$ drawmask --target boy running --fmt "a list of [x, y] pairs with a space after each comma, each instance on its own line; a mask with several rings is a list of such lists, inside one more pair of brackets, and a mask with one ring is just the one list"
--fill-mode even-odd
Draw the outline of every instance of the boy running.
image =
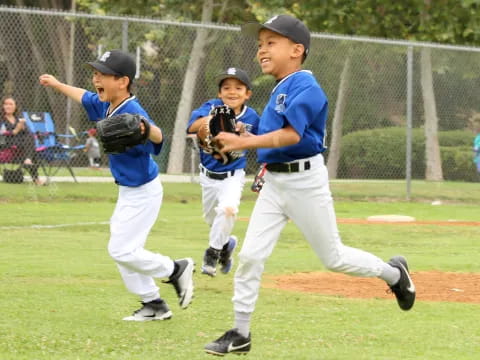
[[167, 256], [149, 251], [144, 248], [148, 235], [158, 216], [163, 196], [163, 188], [158, 175], [160, 170], [150, 154], [158, 155], [162, 147], [163, 136], [160, 128], [155, 125], [131, 91], [132, 84], [136, 71], [136, 64], [132, 56], [119, 50], [105, 52], [97, 61], [87, 63], [93, 70], [92, 80], [96, 93], [62, 83], [53, 76], [46, 74], [40, 76], [40, 83], [47, 87], [51, 87], [83, 105], [91, 121], [98, 121], [116, 114], [128, 113], [143, 115], [150, 123], [149, 141], [143, 145], [138, 145], [121, 154], [109, 154], [110, 169], [119, 189], [119, 194], [115, 209], [110, 221], [110, 240], [108, 246], [109, 253], [116, 263], [127, 289], [140, 297], [142, 307], [123, 319], [127, 321], [139, 321], [164, 320], [172, 317], [172, 313], [165, 301], [161, 297], [154, 278], [167, 278], [174, 287], [179, 298], [179, 305], [185, 309], [190, 303], [193, 296], [193, 278], [194, 264], [191, 257], [174, 261]]
[[234, 298], [235, 326], [219, 338], [205, 346], [205, 352], [221, 356], [227, 353], [248, 353], [251, 347], [250, 321], [259, 293], [260, 282], [265, 262], [273, 250], [283, 228], [289, 219], [297, 225], [323, 264], [330, 270], [365, 277], [379, 277], [388, 283], [402, 310], [408, 310], [413, 306], [415, 298], [415, 288], [409, 274], [406, 259], [401, 256], [395, 256], [387, 263], [367, 252], [346, 246], [341, 242], [335, 216], [332, 197], [329, 187], [327, 170], [323, 157], [328, 104], [326, 96], [311, 72], [300, 69], [308, 53], [310, 44], [310, 32], [300, 20], [287, 15], [278, 15], [263, 24], [251, 23], [243, 26], [242, 31], [258, 38], [257, 59], [264, 73], [273, 75], [277, 81], [261, 117], [258, 136], [240, 137], [222, 132], [215, 138], [224, 144], [223, 151], [257, 148], [258, 161], [266, 164], [265, 182], [254, 207], [239, 258], [239, 264], [234, 279]]
[[[216, 273], [217, 262], [219, 263], [221, 272], [225, 274], [229, 272], [232, 266], [232, 254], [237, 244], [237, 238], [231, 234], [240, 202], [245, 180], [246, 157], [244, 156], [228, 164], [224, 165], [211, 154], [206, 153], [200, 148], [200, 182], [202, 189], [202, 202], [204, 219], [210, 227], [209, 240], [209, 245], [204, 254], [202, 269], [202, 273], [214, 277]], [[218, 106], [227, 105], [235, 112], [237, 124], [241, 124], [243, 131], [256, 134], [259, 118], [256, 112], [245, 104], [252, 94], [250, 80], [246, 72], [238, 68], [231, 67], [217, 76], [216, 81], [219, 87], [218, 98], [209, 100], [193, 111], [187, 129], [187, 133], [195, 133], [209, 120], [212, 109]]]

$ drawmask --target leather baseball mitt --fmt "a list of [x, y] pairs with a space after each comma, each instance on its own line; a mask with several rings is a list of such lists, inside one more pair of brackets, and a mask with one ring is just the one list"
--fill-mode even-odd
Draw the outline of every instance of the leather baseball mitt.
[[210, 119], [204, 122], [197, 132], [197, 137], [198, 143], [204, 152], [212, 155], [216, 159], [225, 165], [236, 160], [243, 155], [243, 152], [237, 151], [221, 152], [221, 145], [213, 139], [221, 132], [228, 132], [238, 134], [235, 129], [236, 119], [234, 111], [226, 105], [214, 107], [210, 113], [211, 117]]
[[[104, 152], [110, 154], [117, 154], [122, 153], [135, 146], [141, 144], [145, 144], [149, 136], [150, 128], [150, 124], [148, 120], [141, 115], [125, 113], [112, 116], [98, 122], [96, 126], [98, 136], [102, 143]], [[145, 130], [142, 135], [140, 123], [144, 123]]]

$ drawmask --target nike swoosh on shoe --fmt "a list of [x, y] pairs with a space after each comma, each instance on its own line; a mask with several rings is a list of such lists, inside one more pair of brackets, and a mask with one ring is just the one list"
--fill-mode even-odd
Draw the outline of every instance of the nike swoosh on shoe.
[[250, 342], [243, 344], [239, 346], [233, 346], [233, 342], [231, 342], [230, 344], [229, 342], [228, 349], [227, 347], [228, 351], [228, 352], [232, 352], [238, 350], [239, 350], [249, 345], [250, 343]]
[[408, 271], [402, 263], [398, 264], [404, 269], [406, 275], [407, 275], [409, 282], [409, 286], [407, 287], [407, 291], [411, 292], [409, 293], [414, 293], [416, 289], [415, 290], [415, 286], [412, 280]]

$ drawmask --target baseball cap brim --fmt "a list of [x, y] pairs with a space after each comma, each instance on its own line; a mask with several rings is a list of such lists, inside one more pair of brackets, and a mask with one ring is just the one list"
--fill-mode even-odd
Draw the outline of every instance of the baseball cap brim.
[[242, 78], [242, 77], [231, 74], [222, 74], [216, 77], [216, 81], [219, 85], [223, 80], [230, 78], [233, 78], [238, 80], [244, 84], [248, 89], [251, 89], [252, 86], [249, 80], [247, 79]]
[[254, 22], [250, 22], [252, 23], [247, 23], [241, 26], [241, 31], [247, 35], [254, 37], [258, 37], [258, 33], [263, 29], [267, 29], [283, 36], [289, 37], [287, 34], [282, 32], [275, 28], [268, 25]]
[[127, 76], [125, 75], [119, 74], [119, 73], [111, 69], [102, 63], [96, 61], [94, 62], [87, 62], [86, 64], [92, 67], [97, 70], [103, 74], [113, 75], [120, 76]]

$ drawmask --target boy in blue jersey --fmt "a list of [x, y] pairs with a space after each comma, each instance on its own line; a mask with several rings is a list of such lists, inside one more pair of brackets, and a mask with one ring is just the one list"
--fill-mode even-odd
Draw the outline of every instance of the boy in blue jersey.
[[119, 50], [105, 52], [97, 61], [87, 63], [93, 70], [92, 80], [96, 93], [62, 83], [53, 76], [46, 74], [40, 76], [40, 83], [47, 87], [51, 87], [83, 105], [91, 121], [98, 121], [110, 116], [124, 113], [139, 114], [147, 118], [151, 125], [149, 140], [144, 144], [138, 145], [120, 154], [109, 154], [109, 163], [111, 172], [119, 189], [119, 194], [115, 209], [110, 221], [110, 238], [108, 246], [109, 253], [116, 263], [127, 289], [140, 297], [142, 307], [123, 319], [129, 321], [165, 320], [171, 318], [172, 313], [165, 301], [161, 297], [154, 278], [168, 278], [178, 294], [180, 307], [185, 308], [191, 303], [193, 295], [193, 278], [194, 264], [191, 258], [180, 259], [175, 261], [166, 256], [148, 251], [144, 248], [148, 235], [158, 216], [163, 196], [163, 188], [158, 175], [159, 171], [158, 166], [152, 158], [152, 154], [158, 155], [162, 147], [163, 136], [160, 128], [154, 124], [131, 91], [132, 84], [136, 71], [135, 61], [131, 55]]
[[[209, 245], [204, 254], [202, 272], [212, 277], [216, 275], [216, 267], [219, 262], [221, 272], [227, 274], [232, 266], [232, 254], [237, 242], [236, 236], [231, 235], [240, 202], [241, 196], [245, 181], [245, 174], [246, 160], [245, 156], [225, 165], [209, 154], [200, 149], [200, 182], [202, 189], [202, 202], [204, 219], [210, 227], [209, 240]], [[210, 118], [210, 111], [217, 106], [226, 105], [233, 109], [236, 115], [236, 120], [244, 132], [256, 134], [259, 120], [258, 113], [244, 104], [251, 96], [251, 82], [246, 72], [238, 68], [231, 67], [217, 76], [216, 80], [219, 87], [218, 98], [209, 100], [193, 111], [188, 124], [187, 133], [196, 133]]]
[[401, 309], [408, 310], [413, 306], [415, 298], [415, 288], [409, 274], [405, 257], [395, 256], [387, 263], [372, 254], [342, 244], [337, 226], [331, 194], [329, 187], [327, 170], [323, 157], [328, 102], [324, 93], [310, 71], [301, 70], [301, 65], [308, 54], [310, 43], [310, 32], [302, 22], [288, 15], [278, 15], [263, 24], [251, 23], [243, 26], [242, 31], [258, 38], [257, 58], [263, 73], [273, 75], [277, 81], [260, 119], [258, 135], [246, 137], [230, 136], [226, 133], [221, 133], [216, 137], [224, 146], [223, 151], [257, 148], [258, 161], [266, 164], [265, 183], [256, 202], [239, 256], [239, 264], [234, 279], [234, 297], [235, 327], [204, 347], [207, 353], [222, 355], [230, 352], [247, 354], [251, 347], [250, 322], [257, 298], [265, 262], [273, 250], [283, 228], [289, 219], [297, 225], [323, 264], [330, 270], [366, 277], [379, 277], [388, 283]]

